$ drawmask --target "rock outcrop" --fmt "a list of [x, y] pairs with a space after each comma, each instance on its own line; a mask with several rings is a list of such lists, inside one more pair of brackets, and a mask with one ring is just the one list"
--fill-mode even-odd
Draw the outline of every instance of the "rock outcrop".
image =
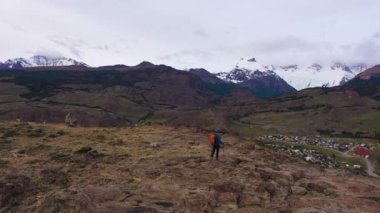
[[65, 124], [70, 127], [76, 127], [77, 125], [77, 119], [70, 111], [65, 117]]

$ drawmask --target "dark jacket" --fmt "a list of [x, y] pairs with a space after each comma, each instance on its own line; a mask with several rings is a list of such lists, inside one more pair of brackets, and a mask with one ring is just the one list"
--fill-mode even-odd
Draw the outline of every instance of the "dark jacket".
[[223, 143], [222, 139], [221, 141], [221, 136], [217, 133], [215, 133], [215, 139], [214, 146], [221, 146]]

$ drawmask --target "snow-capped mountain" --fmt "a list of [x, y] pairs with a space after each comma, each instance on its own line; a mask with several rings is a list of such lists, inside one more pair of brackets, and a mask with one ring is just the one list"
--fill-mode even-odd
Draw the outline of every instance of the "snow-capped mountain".
[[230, 81], [237, 84], [242, 87], [249, 88], [256, 97], [265, 98], [269, 98], [279, 96], [285, 94], [291, 93], [297, 90], [291, 86], [284, 80], [275, 72], [271, 68], [262, 65], [256, 62], [254, 58], [249, 59], [242, 59], [236, 66], [233, 70], [227, 73], [217, 73], [216, 76], [227, 81]]
[[234, 82], [235, 83], [239, 83], [255, 78], [259, 78], [265, 76], [273, 76], [277, 78], [280, 78], [277, 74], [267, 67], [260, 64], [256, 62], [255, 58], [250, 58], [252, 59], [241, 59], [239, 62], [232, 71], [228, 72], [218, 73], [216, 75], [221, 78], [225, 80]]
[[81, 66], [87, 66], [85, 63], [76, 61], [76, 60], [70, 58], [60, 57], [50, 57], [39, 55], [35, 55], [37, 56], [33, 56], [28, 59], [21, 58], [9, 59], [3, 63], [0, 62], [0, 68], [22, 68], [31, 67], [50, 66], [70, 66], [74, 65]]
[[258, 74], [263, 75], [276, 75], [283, 79], [290, 85], [298, 90], [311, 87], [329, 87], [341, 85], [354, 77], [368, 68], [365, 64], [358, 64], [351, 67], [341, 63], [335, 63], [329, 66], [323, 66], [319, 64], [313, 64], [309, 66], [300, 66], [295, 64], [286, 66], [280, 66], [272, 65], [268, 66], [262, 65], [255, 60], [255, 58], [242, 58], [237, 64], [235, 68], [231, 71], [226, 73], [218, 73], [217, 76], [225, 80], [235, 82], [243, 82], [255, 78]]

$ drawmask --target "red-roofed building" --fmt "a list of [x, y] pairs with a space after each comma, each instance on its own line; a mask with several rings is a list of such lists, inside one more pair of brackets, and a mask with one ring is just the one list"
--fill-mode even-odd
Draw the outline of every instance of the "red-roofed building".
[[355, 153], [362, 156], [363, 157], [368, 158], [370, 154], [369, 150], [368, 150], [365, 148], [361, 146], [360, 146], [356, 148], [355, 149]]

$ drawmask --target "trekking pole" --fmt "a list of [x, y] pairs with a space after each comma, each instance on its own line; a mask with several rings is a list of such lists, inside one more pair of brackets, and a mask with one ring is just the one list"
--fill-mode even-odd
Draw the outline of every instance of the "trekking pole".
[[224, 156], [224, 151], [225, 145], [223, 142], [222, 147], [222, 152]]

